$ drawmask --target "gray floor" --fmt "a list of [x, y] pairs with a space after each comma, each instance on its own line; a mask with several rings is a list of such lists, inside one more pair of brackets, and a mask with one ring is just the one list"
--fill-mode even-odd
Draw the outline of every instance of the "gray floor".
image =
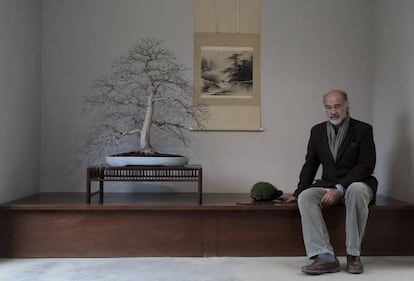
[[300, 271], [300, 267], [309, 262], [303, 257], [283, 257], [235, 258], [224, 257], [220, 258], [100, 258], [70, 259], [64, 258], [54, 259], [0, 259], [0, 281], [11, 281], [54, 281], [73, 280], [80, 281], [87, 280], [124, 281], [229, 281], [306, 280], [362, 280], [379, 281], [388, 280], [397, 281], [414, 280], [414, 257], [363, 257], [363, 262], [365, 266], [365, 273], [361, 275], [351, 275], [343, 271], [344, 267], [344, 257], [340, 257], [342, 271], [339, 273], [322, 275], [318, 277], [303, 275]]

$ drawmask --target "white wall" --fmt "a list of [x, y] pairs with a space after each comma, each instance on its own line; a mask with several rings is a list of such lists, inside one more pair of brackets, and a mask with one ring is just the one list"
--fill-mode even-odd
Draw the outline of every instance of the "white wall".
[[[303, 163], [310, 126], [325, 119], [321, 104], [322, 94], [334, 87], [342, 89], [350, 93], [352, 116], [368, 122], [372, 121], [371, 35], [373, 2], [356, 0], [278, 0], [262, 0], [262, 59], [261, 63], [262, 115], [264, 132], [192, 132], [193, 144], [183, 152], [190, 156], [193, 163], [203, 164], [204, 192], [248, 192], [253, 184], [260, 180], [270, 181], [286, 192], [293, 191], [297, 183], [299, 171]], [[81, 96], [86, 94], [93, 79], [107, 71], [114, 58], [122, 54], [138, 39], [149, 36], [157, 37], [164, 40], [165, 46], [174, 50], [180, 62], [192, 68], [193, 52], [193, 0], [125, 0], [121, 1], [97, 0], [82, 1], [44, 0], [42, 12], [42, 55], [43, 76], [42, 81], [42, 156], [41, 191], [84, 191], [85, 171], [76, 166], [78, 148], [86, 133], [85, 117], [80, 114]], [[188, 72], [190, 80], [193, 73]]]
[[375, 135], [377, 142], [377, 155], [378, 159], [377, 174], [380, 180], [379, 193], [389, 194], [396, 198], [407, 201], [414, 202], [414, 96], [414, 38], [413, 34], [414, 18], [414, 1], [407, 0], [385, 1], [377, 1], [375, 16], [375, 62], [373, 66], [374, 72], [374, 107], [373, 116], [375, 128]]
[[27, 0], [1, 0], [0, 5], [0, 96], [1, 97], [0, 110], [0, 203], [38, 192], [39, 188], [40, 156], [39, 152], [40, 144], [40, 10], [39, 1]]

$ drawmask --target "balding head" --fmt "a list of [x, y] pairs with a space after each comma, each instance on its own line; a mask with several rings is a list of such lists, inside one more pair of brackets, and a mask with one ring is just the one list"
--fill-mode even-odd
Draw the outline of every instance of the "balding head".
[[323, 102], [325, 105], [325, 99], [329, 96], [334, 96], [338, 95], [342, 97], [343, 103], [347, 106], [349, 106], [348, 95], [346, 92], [339, 90], [331, 90], [323, 96]]

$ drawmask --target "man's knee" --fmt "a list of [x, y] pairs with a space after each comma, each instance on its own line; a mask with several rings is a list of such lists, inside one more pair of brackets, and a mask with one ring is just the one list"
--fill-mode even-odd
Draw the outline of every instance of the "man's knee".
[[350, 184], [347, 189], [347, 192], [352, 193], [358, 194], [362, 192], [364, 192], [363, 191], [367, 185], [362, 182], [355, 182], [351, 184]]
[[307, 189], [303, 191], [298, 195], [298, 203], [299, 205], [303, 203], [304, 202], [308, 201], [309, 198], [308, 189]]
[[362, 182], [355, 182], [348, 186], [348, 187], [345, 193], [345, 200], [352, 200], [361, 199], [370, 200], [372, 196], [372, 192], [369, 186]]
[[320, 198], [318, 197], [316, 188], [308, 188], [301, 192], [298, 197], [298, 205], [299, 209], [306, 209], [309, 205], [313, 204], [317, 204], [320, 202]]
[[297, 201], [299, 210], [303, 210], [302, 209], [307, 207], [304, 206], [308, 204], [309, 197], [306, 192], [306, 190], [302, 191], [298, 196], [298, 197]]

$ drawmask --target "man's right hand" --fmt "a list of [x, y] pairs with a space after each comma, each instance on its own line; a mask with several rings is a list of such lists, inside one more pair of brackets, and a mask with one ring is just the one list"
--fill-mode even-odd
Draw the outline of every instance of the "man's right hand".
[[282, 200], [288, 203], [292, 203], [297, 201], [297, 198], [291, 194], [287, 193], [289, 194], [284, 193], [280, 198]]

